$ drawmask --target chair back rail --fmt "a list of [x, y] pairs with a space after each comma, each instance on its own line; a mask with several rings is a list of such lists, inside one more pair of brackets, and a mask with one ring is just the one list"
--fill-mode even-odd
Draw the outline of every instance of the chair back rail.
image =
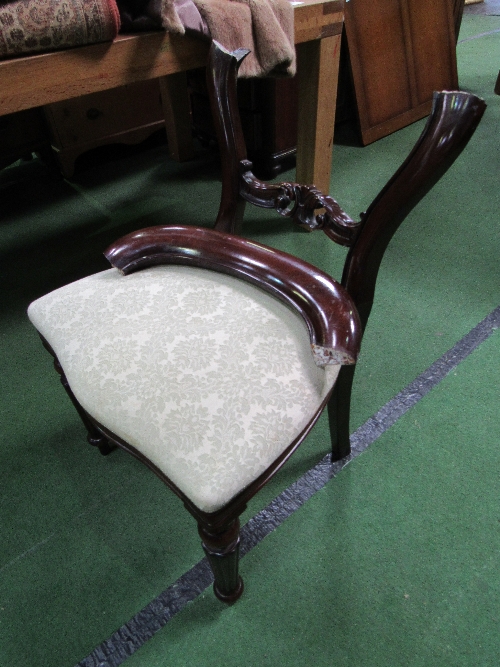
[[486, 105], [483, 100], [469, 93], [458, 91], [445, 91], [434, 94], [433, 107], [423, 132], [409, 155], [362, 216], [360, 227], [346, 259], [341, 282], [355, 301], [365, 327], [373, 301], [378, 271], [386, 249], [392, 237], [408, 214], [439, 180], [450, 167], [468, 143], [483, 115]]
[[[378, 273], [384, 254], [394, 234], [408, 214], [445, 173], [466, 146], [481, 119], [486, 107], [486, 103], [475, 95], [460, 91], [435, 92], [432, 110], [422, 134], [407, 158], [356, 223], [332, 197], [323, 194], [315, 186], [289, 182], [268, 184], [256, 178], [252, 172], [252, 164], [248, 161], [236, 97], [237, 70], [244, 51], [230, 53], [214, 42], [210, 50], [207, 80], [223, 167], [222, 202], [215, 228], [233, 233], [240, 231], [245, 201], [261, 207], [274, 209], [281, 215], [310, 230], [323, 230], [330, 239], [349, 248], [345, 263], [341, 282], [355, 303], [364, 331], [372, 308]], [[350, 400], [355, 367], [343, 366], [328, 406], [332, 441], [332, 458], [337, 461], [350, 453], [349, 428]]]

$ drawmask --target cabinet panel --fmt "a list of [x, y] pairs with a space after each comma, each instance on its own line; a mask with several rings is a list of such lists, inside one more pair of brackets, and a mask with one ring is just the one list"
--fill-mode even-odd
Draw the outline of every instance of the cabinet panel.
[[437, 90], [458, 88], [455, 47], [455, 27], [452, 0], [350, 0], [346, 3], [345, 24], [357, 106], [363, 143], [367, 144], [427, 115], [430, 111], [433, 92]]
[[146, 139], [150, 134], [164, 126], [164, 116], [161, 102], [159, 80], [153, 79], [52, 104], [44, 107], [45, 114], [52, 136], [52, 147], [64, 177], [72, 177], [76, 158], [86, 151], [99, 146], [115, 143], [138, 143]]
[[58, 148], [62, 149], [81, 145], [135, 128], [163, 120], [158, 79], [155, 79], [81, 97], [49, 105], [45, 108]]
[[412, 102], [409, 67], [405, 37], [405, 29], [401, 3], [395, 0], [351, 0], [346, 6], [346, 29], [359, 113], [362, 125], [373, 126], [384, 122], [412, 108]]

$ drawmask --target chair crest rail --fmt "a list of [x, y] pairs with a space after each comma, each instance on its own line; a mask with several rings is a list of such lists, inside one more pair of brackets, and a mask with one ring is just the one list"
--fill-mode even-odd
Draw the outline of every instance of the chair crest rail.
[[[300, 226], [309, 230], [322, 230], [333, 240], [342, 246], [351, 246], [362, 223], [353, 221], [332, 197], [325, 195], [313, 185], [305, 185], [293, 182], [285, 182], [277, 184], [268, 184], [256, 178], [252, 172], [252, 162], [243, 159], [240, 163], [241, 176], [240, 195], [246, 201], [263, 208], [274, 208], [279, 215], [293, 219]], [[319, 209], [324, 209], [323, 213], [314, 213]]]

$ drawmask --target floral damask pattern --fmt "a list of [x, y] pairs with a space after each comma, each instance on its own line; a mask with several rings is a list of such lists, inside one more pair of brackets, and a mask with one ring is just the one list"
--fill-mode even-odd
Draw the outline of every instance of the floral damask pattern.
[[104, 41], [112, 41], [119, 31], [119, 15], [115, 0], [14, 0], [0, 4], [0, 58], [34, 52], [65, 48]]
[[258, 288], [225, 275], [191, 267], [159, 266], [125, 276], [113, 269], [85, 278], [44, 296], [30, 306], [29, 317], [55, 351], [76, 397], [93, 417], [149, 458], [203, 511], [215, 511], [260, 475], [303, 430], [336, 380], [339, 365], [317, 366], [314, 362], [306, 326], [299, 314]]

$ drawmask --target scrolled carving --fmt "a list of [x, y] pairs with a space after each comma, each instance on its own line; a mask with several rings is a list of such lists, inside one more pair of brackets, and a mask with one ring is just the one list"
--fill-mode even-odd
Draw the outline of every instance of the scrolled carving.
[[[252, 172], [252, 163], [247, 160], [240, 160], [241, 178], [240, 194], [243, 199], [257, 206], [275, 209], [281, 216], [293, 219], [297, 224], [311, 231], [321, 229], [334, 241], [345, 246], [351, 246], [359, 230], [360, 223], [352, 220], [332, 197], [325, 195], [313, 185], [304, 185], [292, 182], [285, 182], [277, 184], [266, 183], [256, 178]], [[321, 213], [315, 213], [321, 208]]]

